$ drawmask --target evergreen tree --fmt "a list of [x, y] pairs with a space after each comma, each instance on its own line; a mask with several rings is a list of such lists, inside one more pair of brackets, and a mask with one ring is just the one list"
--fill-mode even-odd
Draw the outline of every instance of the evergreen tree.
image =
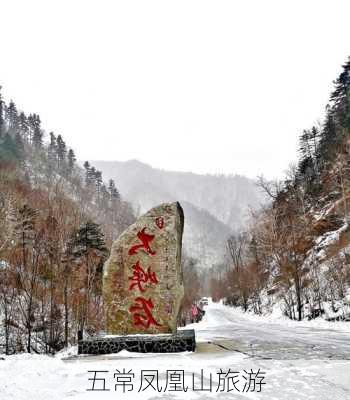
[[84, 165], [85, 173], [85, 182], [86, 186], [89, 186], [90, 182], [90, 165], [88, 161], [85, 161], [83, 167]]
[[335, 88], [331, 96], [331, 100], [333, 104], [333, 110], [341, 126], [346, 128], [350, 128], [350, 56], [347, 62], [343, 66], [343, 71], [335, 82]]
[[66, 155], [67, 151], [66, 144], [63, 139], [61, 135], [58, 135], [57, 138], [56, 142], [57, 144], [57, 154], [58, 164], [58, 168], [61, 168], [66, 159]]
[[330, 108], [328, 108], [327, 113], [323, 127], [320, 136], [319, 144], [317, 148], [317, 152], [316, 157], [317, 158], [319, 167], [322, 169], [327, 165], [329, 161], [331, 161], [336, 153], [336, 146], [338, 142], [337, 129], [334, 116]]
[[52, 165], [56, 165], [57, 155], [57, 143], [56, 138], [53, 132], [51, 132], [49, 133], [50, 137], [50, 142], [48, 148], [48, 155], [49, 163]]
[[28, 117], [28, 119], [32, 134], [31, 141], [35, 149], [41, 149], [43, 145], [43, 133], [41, 129], [41, 121], [39, 115], [35, 114], [33, 114]]
[[81, 308], [80, 319], [80, 330], [83, 331], [86, 324], [87, 324], [90, 313], [89, 308], [90, 300], [90, 296], [94, 289], [94, 285], [96, 282], [96, 275], [99, 274], [99, 280], [101, 280], [101, 275], [102, 271], [101, 266], [106, 258], [108, 253], [105, 243], [104, 236], [99, 225], [91, 221], [88, 221], [75, 232], [73, 234], [70, 246], [71, 246], [73, 257], [85, 267], [85, 282], [84, 286], [85, 294], [85, 298]]
[[317, 177], [318, 173], [317, 159], [316, 156], [318, 141], [319, 133], [318, 128], [314, 127], [310, 130], [304, 130], [302, 135], [300, 136], [299, 145], [300, 158], [299, 161], [299, 173], [309, 181], [313, 181]]
[[28, 120], [26, 116], [22, 111], [19, 115], [18, 119], [19, 131], [20, 131], [23, 138], [28, 144], [29, 142], [29, 127]]
[[11, 100], [7, 108], [6, 109], [6, 117], [8, 125], [8, 130], [10, 134], [14, 136], [18, 130], [19, 126], [19, 119], [17, 109], [14, 102]]
[[120, 200], [120, 196], [119, 192], [116, 187], [113, 179], [110, 179], [109, 182], [108, 190], [110, 195], [111, 200]]
[[99, 198], [101, 188], [103, 182], [102, 177], [102, 172], [97, 170], [96, 170], [94, 175], [96, 187], [97, 193]]
[[100, 203], [101, 203], [103, 208], [107, 209], [108, 208], [108, 204], [110, 197], [109, 193], [104, 183], [102, 183], [100, 191]]
[[75, 257], [80, 257], [85, 256], [91, 251], [96, 251], [99, 255], [103, 256], [107, 255], [107, 249], [105, 243], [104, 236], [99, 225], [91, 221], [87, 221], [73, 234], [72, 239], [72, 252]]
[[95, 184], [96, 180], [96, 168], [93, 166], [91, 166], [88, 171], [88, 179], [89, 185], [91, 184]]
[[68, 154], [68, 171], [70, 175], [73, 171], [76, 160], [75, 154], [73, 150], [71, 149], [69, 149]]

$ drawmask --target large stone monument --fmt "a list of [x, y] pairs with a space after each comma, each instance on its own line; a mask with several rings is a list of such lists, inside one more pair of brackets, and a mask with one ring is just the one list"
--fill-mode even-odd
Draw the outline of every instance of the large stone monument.
[[113, 244], [110, 256], [104, 267], [103, 282], [103, 295], [106, 323], [106, 330], [107, 336], [89, 339], [79, 342], [79, 353], [100, 354], [114, 352], [124, 349], [143, 352], [150, 351], [168, 352], [189, 350], [193, 351], [195, 347], [194, 331], [190, 330], [177, 332], [177, 319], [184, 293], [181, 260], [181, 252], [184, 221], [183, 211], [181, 205], [177, 202], [163, 204], [152, 209], [142, 216], [122, 234]]

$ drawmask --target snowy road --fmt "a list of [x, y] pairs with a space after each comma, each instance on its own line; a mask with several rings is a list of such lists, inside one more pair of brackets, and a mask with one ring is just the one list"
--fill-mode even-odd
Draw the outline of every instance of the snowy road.
[[[327, 359], [350, 360], [350, 323], [324, 323], [319, 326], [316, 321], [299, 323], [294, 321], [282, 320], [277, 323], [258, 317], [252, 317], [246, 316], [241, 312], [218, 305], [211, 305], [207, 311], [208, 326], [198, 331], [197, 337], [208, 340], [225, 347], [267, 359]], [[339, 325], [344, 329], [348, 328], [348, 332], [338, 330]]]
[[[298, 323], [285, 320], [273, 321], [243, 314], [239, 311], [219, 305], [210, 304], [204, 319], [200, 323], [190, 326], [195, 328], [198, 345], [196, 353], [160, 354], [144, 354], [123, 352], [107, 356], [89, 357], [67, 360], [67, 354], [59, 354], [54, 357], [25, 354], [5, 357], [0, 363], [0, 400], [59, 400], [66, 399], [79, 400], [140, 399], [144, 400], [167, 399], [227, 399], [242, 400], [246, 399], [279, 400], [350, 400], [350, 371], [349, 350], [350, 334], [348, 325], [339, 323], [333, 324], [314, 321]], [[142, 370], [155, 370], [159, 372], [159, 391], [151, 388], [140, 392]], [[170, 370], [184, 371], [184, 385], [188, 390], [171, 391], [167, 383], [167, 373]], [[259, 371], [265, 376], [260, 391], [244, 390], [248, 371]], [[133, 373], [132, 390], [123, 392], [121, 386], [115, 387], [117, 370]], [[219, 377], [220, 372], [237, 372], [236, 387], [228, 385], [223, 386]], [[106, 390], [91, 390], [93, 371], [99, 371], [95, 389], [101, 389], [104, 381]], [[203, 372], [203, 391], [199, 382]]]

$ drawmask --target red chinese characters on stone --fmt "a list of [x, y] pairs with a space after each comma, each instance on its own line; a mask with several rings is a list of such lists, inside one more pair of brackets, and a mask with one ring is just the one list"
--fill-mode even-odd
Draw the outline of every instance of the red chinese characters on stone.
[[[155, 319], [152, 314], [152, 309], [155, 307], [151, 298], [147, 299], [140, 296], [135, 298], [134, 303], [129, 308], [129, 312], [132, 313], [134, 326], [141, 326], [147, 329], [150, 325], [161, 326]], [[130, 283], [129, 290], [137, 288], [142, 292], [146, 292], [147, 287], [143, 286], [148, 283], [154, 284], [158, 284], [158, 280], [155, 272], [151, 271], [151, 267], [148, 267], [146, 271], [142, 266], [140, 260], [137, 260], [135, 264], [132, 266], [133, 270], [133, 274], [129, 278]], [[129, 249], [128, 254], [133, 255], [138, 254], [138, 250], [143, 250], [148, 254], [153, 256], [157, 253], [151, 249], [151, 243], [154, 239], [155, 235], [146, 233], [146, 226], [142, 230], [137, 233], [137, 237], [140, 243], [133, 246]]]
[[131, 290], [135, 287], [137, 286], [140, 291], [144, 293], [145, 289], [142, 285], [142, 283], [146, 283], [149, 282], [154, 284], [158, 284], [158, 280], [156, 276], [156, 273], [151, 271], [151, 267], [148, 267], [146, 272], [141, 266], [140, 261], [138, 261], [132, 266], [133, 270], [133, 276], [129, 277], [130, 282], [129, 290]]
[[155, 255], [157, 253], [151, 249], [150, 244], [153, 240], [155, 236], [156, 235], [150, 235], [145, 232], [146, 228], [145, 226], [142, 230], [137, 233], [137, 236], [141, 243], [142, 244], [138, 244], [131, 247], [128, 253], [129, 255], [133, 255], [137, 254], [139, 249], [142, 249], [147, 253], [151, 255]]
[[164, 219], [163, 217], [159, 217], [157, 218], [156, 218], [155, 222], [157, 226], [159, 229], [163, 229], [164, 227]]
[[152, 301], [150, 297], [148, 300], [142, 297], [137, 297], [134, 302], [139, 304], [130, 306], [129, 310], [133, 315], [133, 321], [135, 326], [142, 326], [147, 329], [151, 325], [161, 326], [154, 318], [151, 312], [154, 306]]

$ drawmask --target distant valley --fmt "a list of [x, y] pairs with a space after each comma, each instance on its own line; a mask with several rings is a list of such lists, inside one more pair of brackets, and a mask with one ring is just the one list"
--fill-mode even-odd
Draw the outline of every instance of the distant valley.
[[112, 161], [94, 161], [90, 163], [103, 173], [105, 180], [114, 179], [122, 197], [132, 203], [137, 215], [145, 212], [152, 207], [164, 202], [179, 201], [184, 209], [185, 217], [184, 248], [188, 255], [198, 259], [201, 268], [208, 268], [224, 260], [226, 239], [231, 233], [240, 229], [248, 217], [249, 208], [258, 208], [263, 198], [253, 180], [237, 175], [226, 176], [222, 175], [201, 175], [188, 172], [177, 172], [157, 169], [136, 160], [124, 162]]

